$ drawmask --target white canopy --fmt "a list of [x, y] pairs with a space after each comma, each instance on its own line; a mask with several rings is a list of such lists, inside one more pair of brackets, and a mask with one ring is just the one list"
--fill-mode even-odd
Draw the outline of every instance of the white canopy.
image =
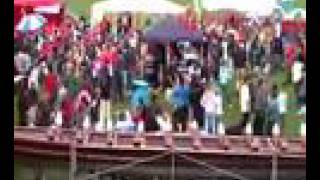
[[93, 25], [102, 20], [103, 16], [106, 12], [111, 13], [132, 12], [139, 12], [153, 14], [173, 14], [182, 13], [186, 11], [186, 8], [182, 6], [176, 4], [170, 1], [166, 0], [106, 0], [104, 1], [100, 1], [96, 3], [93, 4], [91, 8], [91, 21], [92, 25]]
[[272, 14], [273, 10], [276, 6], [276, 0], [203, 0], [203, 7], [204, 9], [209, 11], [223, 9], [232, 9], [238, 11], [244, 12], [257, 15], [258, 16], [264, 16]]
[[49, 14], [58, 14], [60, 12], [60, 8], [61, 8], [60, 4], [54, 4], [56, 5], [46, 6], [39, 6], [34, 9], [35, 12]]
[[288, 19], [286, 20], [298, 18], [302, 19], [306, 19], [306, 10], [301, 8], [297, 8], [289, 12], [281, 11], [283, 15], [283, 19]]

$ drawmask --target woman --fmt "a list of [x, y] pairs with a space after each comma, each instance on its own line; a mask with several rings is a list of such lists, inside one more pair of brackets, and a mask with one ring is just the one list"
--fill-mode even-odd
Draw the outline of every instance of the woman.
[[208, 85], [201, 99], [200, 105], [203, 107], [205, 112], [204, 131], [209, 134], [215, 134], [216, 132], [216, 118], [215, 120], [217, 107], [216, 99], [217, 101], [214, 88], [212, 85]]

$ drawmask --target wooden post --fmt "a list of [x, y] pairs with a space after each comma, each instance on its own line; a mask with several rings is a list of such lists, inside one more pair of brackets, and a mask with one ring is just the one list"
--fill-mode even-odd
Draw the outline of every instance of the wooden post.
[[113, 14], [111, 15], [112, 23], [112, 31], [115, 35], [117, 32], [117, 18], [118, 18], [117, 14]]
[[200, 51], [200, 63], [202, 67], [204, 64], [204, 45], [202, 41]]
[[74, 139], [72, 139], [70, 143], [70, 166], [69, 179], [71, 180], [75, 180], [76, 178], [77, 161], [76, 148], [76, 140]]
[[132, 27], [134, 30], [137, 26], [137, 24], [136, 13], [132, 13]]
[[170, 44], [169, 41], [166, 45], [165, 49], [166, 48], [165, 52], [166, 50], [166, 61], [165, 61], [167, 68], [169, 66], [170, 58]]
[[109, 98], [106, 103], [106, 107], [107, 115], [106, 113], [107, 119], [107, 131], [111, 131], [113, 130], [113, 126], [111, 116], [111, 99]]

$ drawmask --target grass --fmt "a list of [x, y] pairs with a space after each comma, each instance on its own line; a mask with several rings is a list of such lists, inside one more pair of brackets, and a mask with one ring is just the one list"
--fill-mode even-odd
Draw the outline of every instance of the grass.
[[18, 97], [16, 94], [14, 97], [14, 125], [18, 125], [20, 120], [19, 114], [18, 111]]
[[67, 0], [65, 1], [69, 11], [74, 15], [80, 17], [78, 16], [83, 16], [87, 19], [91, 18], [90, 17], [90, 10], [91, 6], [94, 2], [101, 1], [99, 0]]
[[[278, 72], [273, 75], [273, 81], [279, 87], [288, 93], [289, 101], [288, 109], [288, 113], [284, 117], [285, 135], [290, 136], [295, 136], [299, 135], [300, 119], [295, 113], [299, 110], [295, 106], [296, 102], [295, 101], [294, 89], [292, 84], [284, 84], [286, 81], [286, 74], [283, 70]], [[234, 124], [238, 123], [241, 117], [239, 102], [239, 98], [238, 98], [235, 86], [235, 81], [232, 81], [222, 89], [229, 98], [228, 99], [224, 98], [224, 110], [225, 114], [224, 117], [224, 121], [227, 125]], [[128, 107], [128, 101], [123, 101], [112, 104], [112, 111], [111, 109], [112, 114], [126, 110]], [[165, 99], [163, 93], [161, 93], [156, 96], [156, 104], [160, 105], [164, 105], [168, 111], [172, 109], [169, 104]], [[18, 112], [18, 96], [14, 96], [14, 122], [16, 126], [20, 120]]]
[[306, 0], [295, 0], [295, 3], [296, 7], [302, 8], [305, 9], [306, 7]]
[[280, 71], [276, 73], [273, 78], [273, 82], [278, 85], [278, 87], [288, 93], [288, 111], [286, 115], [284, 117], [284, 124], [285, 128], [284, 130], [286, 135], [289, 136], [295, 136], [299, 135], [300, 119], [297, 115], [298, 108], [296, 106], [296, 97], [294, 93], [294, 88], [293, 84], [289, 84], [285, 83], [287, 79], [287, 75], [286, 72], [282, 71]]
[[[90, 17], [90, 8], [93, 3], [102, 0], [65, 0], [67, 6], [70, 11], [73, 15], [79, 16], [83, 16], [87, 18], [88, 20]], [[174, 2], [181, 5], [186, 6], [191, 4], [194, 2], [191, 0], [171, 0]], [[295, 0], [296, 7], [303, 8], [305, 9], [306, 7], [306, 0]]]

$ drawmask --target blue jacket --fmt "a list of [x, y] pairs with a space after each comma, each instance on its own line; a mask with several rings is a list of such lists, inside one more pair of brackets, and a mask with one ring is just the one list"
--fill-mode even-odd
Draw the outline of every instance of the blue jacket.
[[135, 107], [139, 106], [140, 104], [141, 106], [140, 102], [141, 100], [144, 105], [149, 105], [150, 103], [150, 92], [149, 87], [145, 86], [138, 86], [138, 88], [137, 86], [135, 90], [134, 88], [132, 95], [131, 96], [131, 105]]
[[190, 93], [190, 87], [188, 86], [183, 86], [179, 85], [174, 87], [173, 92], [171, 98], [171, 103], [177, 107], [180, 108], [178, 107], [188, 106], [190, 102], [189, 103]]

